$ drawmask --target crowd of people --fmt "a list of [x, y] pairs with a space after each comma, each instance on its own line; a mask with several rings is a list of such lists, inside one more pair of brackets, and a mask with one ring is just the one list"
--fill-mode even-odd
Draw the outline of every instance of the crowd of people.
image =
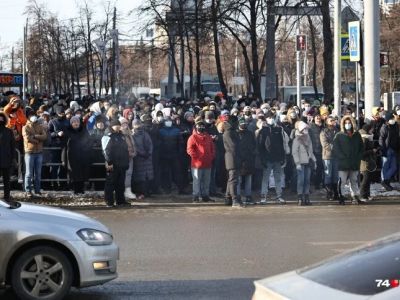
[[[211, 202], [217, 197], [224, 197], [226, 206], [241, 207], [257, 203], [265, 204], [270, 200], [285, 205], [284, 195], [294, 194], [300, 205], [312, 205], [309, 193], [323, 188], [326, 192], [326, 198], [344, 205], [347, 198], [353, 205], [371, 201], [370, 182], [379, 181], [386, 190], [392, 190], [391, 181], [398, 180], [400, 106], [386, 112], [380, 107], [373, 107], [371, 121], [360, 117], [357, 124], [353, 107], [349, 105], [343, 106], [343, 116], [339, 119], [332, 114], [331, 107], [318, 101], [311, 102], [301, 100], [301, 107], [276, 100], [260, 101], [251, 97], [242, 98], [236, 101], [228, 100], [220, 93], [213, 99], [206, 97], [194, 100], [147, 98], [113, 102], [105, 98], [95, 99], [88, 97], [73, 100], [66, 94], [56, 98], [45, 94], [26, 97], [26, 101], [16, 94], [7, 92], [0, 103], [0, 171], [3, 177], [4, 199], [10, 200], [10, 174], [16, 166], [16, 148], [23, 156], [24, 190], [28, 198], [40, 196], [43, 186], [50, 189], [72, 189], [77, 196], [89, 188], [104, 188], [106, 206], [129, 206], [131, 199], [148, 197], [163, 193], [192, 194], [193, 202]], [[50, 179], [47, 183], [42, 181], [43, 172]], [[347, 182], [350, 188], [350, 195], [345, 195]], [[48, 162], [48, 168], [44, 168], [43, 161]], [[275, 194], [270, 194], [273, 187]]]

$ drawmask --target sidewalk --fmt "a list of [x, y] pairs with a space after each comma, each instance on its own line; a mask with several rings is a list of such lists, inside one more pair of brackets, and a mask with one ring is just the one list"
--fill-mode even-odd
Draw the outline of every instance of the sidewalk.
[[[71, 191], [43, 191], [41, 197], [31, 199], [27, 200], [23, 191], [12, 191], [12, 196], [14, 200], [18, 201], [63, 207], [86, 208], [105, 208], [104, 195], [103, 191], [88, 191], [83, 195], [75, 196]], [[192, 199], [191, 195], [181, 195], [171, 194], [167, 195], [157, 195], [140, 200], [135, 200], [131, 202], [133, 206], [140, 207], [180, 207], [185, 206], [190, 207], [213, 206], [224, 206], [224, 199], [214, 197], [215, 202], [199, 203], [192, 203]], [[371, 195], [375, 198], [368, 204], [400, 204], [400, 183], [393, 183], [394, 190], [390, 192], [386, 192], [380, 184], [374, 184], [371, 188]], [[315, 205], [337, 205], [337, 201], [327, 201], [325, 198], [325, 190], [319, 190], [314, 192], [310, 196], [311, 202]], [[288, 205], [297, 205], [297, 196], [293, 194], [284, 193], [284, 197]], [[274, 193], [273, 188], [270, 193], [272, 199], [266, 205], [280, 205], [273, 201]], [[254, 200], [259, 202], [259, 196], [254, 192]]]

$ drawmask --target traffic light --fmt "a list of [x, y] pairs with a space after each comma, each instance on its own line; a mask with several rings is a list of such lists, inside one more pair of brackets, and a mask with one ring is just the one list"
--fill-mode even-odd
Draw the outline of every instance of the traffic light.
[[306, 35], [297, 35], [296, 38], [296, 47], [297, 51], [306, 51], [307, 49], [307, 39]]

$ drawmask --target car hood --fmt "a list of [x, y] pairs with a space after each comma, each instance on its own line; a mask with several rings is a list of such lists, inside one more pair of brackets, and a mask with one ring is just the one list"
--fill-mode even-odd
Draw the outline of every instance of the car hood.
[[110, 230], [108, 228], [98, 221], [82, 214], [72, 212], [67, 210], [40, 205], [21, 203], [21, 206], [13, 211], [16, 215], [26, 220], [37, 222], [42, 222], [47, 224], [62, 225], [74, 227], [78, 230], [83, 228], [87, 228], [96, 229], [105, 232], [110, 233]]

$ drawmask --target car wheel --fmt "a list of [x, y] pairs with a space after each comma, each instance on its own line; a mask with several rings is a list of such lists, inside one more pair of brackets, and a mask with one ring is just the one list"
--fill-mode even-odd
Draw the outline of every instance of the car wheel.
[[54, 248], [46, 246], [39, 246], [27, 250], [18, 258], [13, 266], [11, 276], [11, 284], [14, 291], [18, 297], [24, 300], [31, 300], [44, 299], [49, 300], [62, 299], [68, 293], [72, 283], [73, 275], [71, 264], [65, 254]]

